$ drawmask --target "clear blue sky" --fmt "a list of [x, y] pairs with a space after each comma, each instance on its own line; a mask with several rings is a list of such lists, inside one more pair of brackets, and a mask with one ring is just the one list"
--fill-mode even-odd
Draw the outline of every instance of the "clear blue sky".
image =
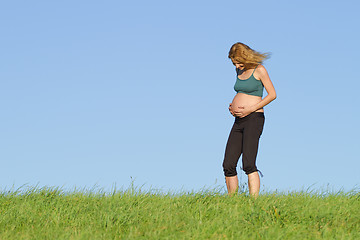
[[[264, 63], [277, 91], [277, 99], [265, 107], [266, 120], [256, 163], [265, 176], [261, 180], [262, 190], [300, 190], [309, 187], [318, 189], [328, 185], [332, 188], [350, 190], [360, 185], [359, 130], [359, 78], [358, 71], [360, 51], [359, 16], [359, 1], [201, 1], [4, 1], [0, 3], [0, 97], [1, 119], [0, 131], [1, 189], [24, 185], [57, 186], [66, 188], [98, 186], [109, 190], [113, 185], [126, 188], [133, 179], [136, 186], [176, 191], [192, 190], [224, 184], [222, 165], [225, 146], [233, 120], [227, 108], [234, 95], [235, 70], [227, 56], [231, 44], [240, 41], [261, 52], [272, 52], [272, 57]], [[246, 175], [241, 172], [240, 179], [245, 183]]]

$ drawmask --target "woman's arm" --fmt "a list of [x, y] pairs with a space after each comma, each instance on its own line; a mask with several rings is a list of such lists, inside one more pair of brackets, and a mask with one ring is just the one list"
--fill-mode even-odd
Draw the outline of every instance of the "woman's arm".
[[253, 112], [257, 110], [262, 108], [267, 105], [271, 102], [276, 99], [276, 92], [274, 87], [271, 81], [267, 71], [264, 66], [260, 65], [259, 65], [257, 69], [258, 69], [258, 72], [260, 79], [262, 82], [267, 92], [268, 93], [266, 97], [261, 100], [260, 102], [255, 105], [251, 106], [251, 112]]
[[268, 93], [266, 97], [261, 100], [261, 101], [254, 105], [249, 107], [245, 107], [239, 110], [235, 110], [235, 112], [231, 107], [230, 105], [229, 109], [230, 111], [233, 116], [237, 116], [244, 117], [257, 110], [262, 108], [268, 104], [275, 99], [276, 99], [276, 92], [274, 87], [267, 72], [267, 71], [264, 66], [260, 65], [257, 68], [257, 72], [259, 77], [263, 84], [267, 92]]

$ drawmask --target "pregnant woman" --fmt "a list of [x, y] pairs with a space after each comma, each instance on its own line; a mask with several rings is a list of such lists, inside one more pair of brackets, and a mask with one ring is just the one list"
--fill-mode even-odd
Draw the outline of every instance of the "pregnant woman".
[[[236, 68], [237, 78], [234, 88], [237, 93], [229, 107], [230, 113], [236, 118], [232, 128], [227, 142], [223, 164], [223, 168], [228, 192], [230, 196], [238, 191], [238, 180], [236, 168], [240, 157], [242, 153], [242, 169], [248, 176], [248, 185], [250, 195], [256, 198], [258, 196], [260, 188], [260, 179], [258, 174], [258, 170], [255, 163], [258, 150], [258, 145], [260, 137], [262, 133], [265, 119], [264, 111], [263, 107], [268, 104], [276, 98], [276, 92], [265, 67], [261, 65], [264, 60], [268, 58], [268, 54], [262, 54], [252, 49], [248, 46], [242, 43], [235, 43], [231, 48], [229, 52], [229, 57]], [[266, 97], [262, 98], [264, 86], [267, 93]]]

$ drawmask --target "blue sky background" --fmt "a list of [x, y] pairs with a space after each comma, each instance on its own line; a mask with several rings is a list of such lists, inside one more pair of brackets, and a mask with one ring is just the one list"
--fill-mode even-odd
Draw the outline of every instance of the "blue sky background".
[[[1, 189], [24, 185], [57, 186], [65, 188], [98, 186], [107, 190], [114, 186], [127, 188], [133, 179], [135, 185], [167, 191], [196, 190], [206, 187], [225, 186], [222, 165], [226, 141], [234, 120], [227, 108], [235, 94], [233, 87], [236, 78], [234, 67], [226, 56], [233, 43], [240, 41], [261, 52], [272, 52], [271, 58], [264, 63], [277, 91], [277, 99], [265, 107], [266, 120], [256, 163], [265, 176], [261, 180], [262, 190], [300, 190], [308, 188], [317, 189], [325, 187], [349, 190], [360, 187], [359, 137], [359, 76], [358, 72], [360, 49], [358, 1], [192, 1], [1, 1], [0, 6], [0, 98], [1, 118], [0, 133]], [[242, 183], [246, 182], [246, 175], [239, 170]]]

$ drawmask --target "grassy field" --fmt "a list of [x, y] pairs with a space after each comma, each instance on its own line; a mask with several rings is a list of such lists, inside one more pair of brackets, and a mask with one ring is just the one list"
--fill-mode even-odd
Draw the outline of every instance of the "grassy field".
[[245, 192], [231, 198], [217, 190], [205, 190], [197, 192], [167, 193], [146, 192], [132, 188], [127, 190], [119, 190], [109, 193], [85, 190], [68, 192], [56, 188], [42, 187], [44, 188], [33, 187], [28, 189], [4, 191], [0, 192], [0, 239], [157, 239], [298, 239], [360, 239], [360, 195], [359, 191], [331, 193], [298, 192], [286, 193], [262, 193], [257, 200], [250, 198]]

